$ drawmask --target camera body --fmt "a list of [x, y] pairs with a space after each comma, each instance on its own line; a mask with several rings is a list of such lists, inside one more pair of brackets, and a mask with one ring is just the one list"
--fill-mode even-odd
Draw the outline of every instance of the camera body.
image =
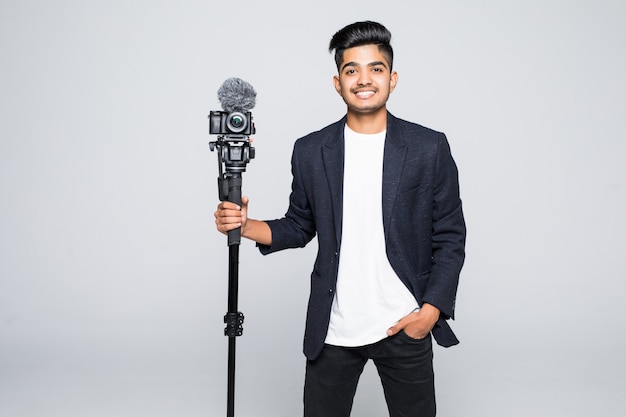
[[232, 112], [218, 111], [210, 111], [209, 117], [210, 123], [209, 130], [210, 134], [223, 135], [238, 135], [249, 136], [256, 133], [255, 127], [253, 121], [251, 112], [240, 112], [236, 111]]

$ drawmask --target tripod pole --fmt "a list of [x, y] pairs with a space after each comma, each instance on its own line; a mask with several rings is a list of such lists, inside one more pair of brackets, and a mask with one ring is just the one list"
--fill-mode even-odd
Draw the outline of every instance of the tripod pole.
[[[218, 192], [220, 201], [228, 201], [242, 206], [242, 173], [245, 172], [246, 165], [255, 155], [255, 150], [250, 145], [249, 136], [243, 135], [224, 135], [222, 123], [221, 119], [214, 120], [212, 111], [210, 116], [213, 123], [217, 123], [217, 127], [212, 124], [210, 132], [223, 135], [218, 137], [218, 141], [209, 143], [210, 151], [217, 150], [219, 176], [218, 177]], [[228, 310], [224, 318], [225, 325], [224, 334], [229, 338], [228, 351], [227, 417], [234, 417], [235, 393], [235, 379], [236, 337], [242, 336], [244, 316], [238, 309], [238, 285], [239, 263], [239, 248], [241, 240], [241, 227], [228, 232], [229, 260]], [[254, 127], [252, 126], [249, 133], [254, 133]], [[252, 116], [248, 116], [250, 124]]]
[[236, 244], [229, 247], [229, 279], [228, 302], [228, 312], [225, 318], [228, 327], [224, 330], [229, 338], [228, 343], [228, 381], [227, 404], [227, 417], [234, 417], [235, 387], [235, 368], [236, 346], [236, 336], [241, 335], [243, 320], [243, 315], [238, 312], [237, 302], [238, 284], [239, 245]]
[[[235, 369], [236, 347], [236, 337], [242, 335], [244, 317], [242, 313], [238, 311], [238, 291], [239, 257], [239, 249], [241, 238], [241, 228], [228, 232], [229, 260], [228, 312], [224, 318], [224, 322], [226, 323], [225, 334], [229, 338], [228, 349], [228, 380], [227, 403], [227, 417], [234, 417], [235, 389]], [[241, 191], [242, 179], [240, 173], [231, 173], [226, 179], [228, 194], [228, 201], [241, 205]]]

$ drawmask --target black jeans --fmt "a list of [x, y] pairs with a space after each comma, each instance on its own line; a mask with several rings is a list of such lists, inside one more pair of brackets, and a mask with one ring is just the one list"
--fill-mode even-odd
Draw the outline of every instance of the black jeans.
[[390, 417], [434, 417], [436, 413], [434, 385], [432, 342], [430, 335], [420, 340], [413, 339], [402, 331], [396, 335], [367, 346], [349, 348], [326, 345], [318, 358], [313, 361], [307, 360], [304, 395], [304, 417], [349, 417], [359, 378], [368, 359], [374, 362], [381, 380]]

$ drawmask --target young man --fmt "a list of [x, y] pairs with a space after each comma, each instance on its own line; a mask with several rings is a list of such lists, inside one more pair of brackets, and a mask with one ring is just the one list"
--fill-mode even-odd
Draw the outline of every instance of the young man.
[[247, 217], [248, 198], [242, 198], [242, 207], [226, 202], [219, 204], [215, 215], [217, 228], [221, 233], [241, 226], [242, 236], [255, 240], [263, 254], [304, 246], [317, 234], [319, 250], [313, 269], [303, 351], [307, 358], [304, 403], [304, 417], [349, 417], [359, 377], [366, 362], [372, 359], [379, 373], [391, 417], [435, 415], [435, 404], [431, 333], [439, 344], [447, 347], [459, 343], [445, 320], [453, 318], [458, 278], [464, 261], [465, 227], [458, 187], [457, 169], [444, 134], [397, 118], [387, 112], [386, 103], [397, 82], [389, 31], [378, 23], [368, 21], [351, 24], [336, 33], [330, 43], [330, 52], [334, 50], [338, 73], [334, 78], [334, 87], [347, 105], [347, 114], [339, 121], [296, 141], [292, 158], [293, 179], [288, 211], [282, 219], [268, 221], [253, 220]]

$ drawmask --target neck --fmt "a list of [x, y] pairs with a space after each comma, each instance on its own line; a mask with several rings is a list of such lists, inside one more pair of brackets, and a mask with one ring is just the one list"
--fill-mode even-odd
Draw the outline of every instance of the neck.
[[349, 128], [358, 133], [371, 134], [379, 133], [387, 129], [387, 112], [385, 108], [384, 110], [371, 114], [362, 114], [349, 111], [347, 115], [347, 124]]

